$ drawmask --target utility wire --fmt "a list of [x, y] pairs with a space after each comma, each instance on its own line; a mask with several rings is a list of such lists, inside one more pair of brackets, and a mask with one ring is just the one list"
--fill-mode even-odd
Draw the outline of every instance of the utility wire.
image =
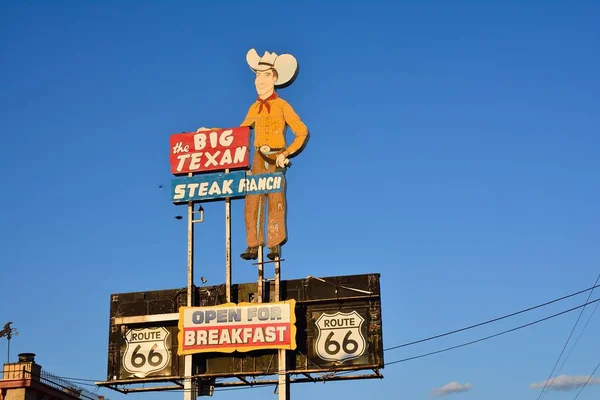
[[[543, 396], [551, 378], [552, 378], [550, 384], [552, 384], [556, 378], [556, 375], [553, 379], [552, 377], [561, 358], [576, 328], [585, 309], [585, 305], [581, 310], [577, 319], [565, 343], [564, 344], [562, 349], [554, 365], [550, 374], [545, 382], [543, 387], [541, 391], [538, 396], [537, 400], [540, 400]], [[593, 292], [593, 288], [589, 294], [585, 302], [589, 301], [589, 300]], [[595, 281], [594, 285], [595, 287], [600, 279], [600, 273]]]
[[77, 378], [67, 377], [58, 376], [56, 377], [61, 379], [73, 381], [92, 382], [98, 382], [98, 380], [88, 379], [81, 378]]
[[587, 321], [574, 344], [567, 355], [556, 374], [557, 375], [559, 375], [574, 349], [577, 345], [588, 325], [594, 315], [600, 304], [600, 302], [595, 304], [595, 306]]
[[[545, 321], [565, 314], [587, 306], [587, 305], [600, 302], [600, 298], [599, 298], [569, 309], [537, 320], [499, 333], [458, 345], [449, 347], [444, 349], [415, 356], [385, 363], [386, 366], [426, 357], [456, 349], [487, 340], [512, 332], [540, 323]], [[71, 380], [76, 380], [90, 382], [96, 382], [97, 380], [77, 378], [58, 377], [61, 378]], [[405, 347], [409, 344], [397, 346], [385, 350], [383, 351], [401, 347]], [[337, 375], [342, 375], [353, 371], [345, 371]], [[592, 289], [592, 288], [576, 293], [579, 294]], [[417, 342], [421, 342], [432, 339], [429, 338]], [[456, 331], [461, 331], [466, 330], [466, 328], [465, 328]], [[564, 297], [571, 297], [575, 294]], [[443, 335], [437, 335], [438, 337]]]
[[[385, 363], [385, 366], [388, 366], [413, 360], [422, 358], [460, 348], [477, 343], [482, 342], [500, 336], [543, 322], [587, 306], [588, 305], [600, 302], [600, 298], [598, 298], [575, 307], [569, 309], [537, 320], [523, 325], [475, 340], [458, 345], [427, 353], [411, 357], [397, 360]], [[559, 301], [592, 290], [600, 285], [596, 285], [592, 287], [555, 300], [514, 313], [478, 324], [439, 335], [413, 342], [385, 349], [384, 351], [395, 349], [423, 342], [455, 333], [493, 322], [498, 320], [503, 319]], [[258, 385], [254, 386], [233, 388], [214, 388], [220, 391], [258, 388], [270, 385]], [[91, 382], [96, 382], [97, 380], [78, 378], [58, 377], [64, 379], [69, 380]], [[354, 371], [343, 371], [337, 375], [345, 375]], [[184, 391], [186, 389], [176, 389], [172, 392]]]
[[391, 347], [384, 349], [386, 351], [397, 349], [417, 344], [465, 331], [482, 326], [505, 319], [530, 311], [570, 298], [592, 290], [600, 286], [596, 283], [594, 286], [556, 299], [531, 307], [499, 317], [479, 323], [437, 335], [414, 341]]
[[[587, 305], [600, 302], [600, 298], [595, 299], [578, 306], [569, 309], [537, 320], [502, 332], [458, 345], [439, 350], [411, 357], [397, 360], [385, 363], [384, 367], [417, 359], [422, 358], [441, 353], [456, 349], [477, 343], [528, 327], [560, 316], [587, 306]], [[233, 388], [226, 388], [220, 389], [220, 391], [231, 390], [253, 389], [268, 385], [258, 385], [254, 386]], [[344, 371], [337, 374], [338, 376], [351, 373], [354, 371]], [[187, 389], [178, 389], [173, 391], [184, 391]], [[598, 368], [598, 365], [592, 374], [593, 375]]]
[[431, 352], [411, 357], [393, 361], [385, 363], [385, 366], [401, 363], [449, 351], [484, 341], [493, 338], [512, 332], [534, 325], [559, 316], [576, 310], [584, 307], [590, 304], [600, 302], [600, 298], [594, 300], [561, 312], [546, 317], [508, 330], [502, 331], [502, 332], [458, 345], [452, 346], [444, 349]]
[[579, 396], [583, 390], [587, 385], [600, 366], [600, 362], [595, 368], [591, 375], [589, 376], [587, 380], [578, 393], [575, 397], [574, 400], [576, 400]]

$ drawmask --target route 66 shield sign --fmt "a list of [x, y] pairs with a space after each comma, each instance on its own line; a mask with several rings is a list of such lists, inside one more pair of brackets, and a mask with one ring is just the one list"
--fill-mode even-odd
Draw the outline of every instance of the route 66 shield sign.
[[131, 329], [126, 332], [126, 348], [123, 355], [122, 361], [123, 369], [137, 377], [143, 378], [153, 373], [160, 371], [169, 365], [171, 361], [170, 340], [170, 332], [164, 327], [151, 328]]
[[342, 362], [358, 358], [365, 352], [366, 346], [366, 342], [361, 329], [364, 319], [355, 309], [348, 313], [338, 312], [334, 314], [322, 313], [315, 323], [319, 332], [316, 344], [316, 352], [319, 357], [324, 360]]

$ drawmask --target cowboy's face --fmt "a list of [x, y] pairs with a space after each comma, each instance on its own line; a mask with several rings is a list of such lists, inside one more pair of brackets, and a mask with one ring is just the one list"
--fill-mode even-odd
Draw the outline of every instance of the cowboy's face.
[[257, 92], [258, 92], [259, 96], [267, 94], [274, 91], [275, 82], [278, 80], [273, 70], [267, 70], [265, 71], [257, 71], [256, 74], [255, 84]]

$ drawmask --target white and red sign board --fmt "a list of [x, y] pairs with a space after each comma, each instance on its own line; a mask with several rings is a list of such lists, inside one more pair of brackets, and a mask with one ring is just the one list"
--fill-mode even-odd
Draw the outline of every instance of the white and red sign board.
[[176, 175], [190, 173], [200, 173], [208, 171], [221, 171], [227, 169], [249, 168], [249, 150], [250, 130], [249, 126], [214, 130], [199, 132], [192, 132], [173, 134], [170, 138], [170, 162], [172, 174]]
[[178, 354], [182, 355], [206, 352], [219, 352], [230, 353], [235, 351], [242, 352], [264, 349], [281, 349], [296, 350], [295, 299], [281, 302], [259, 303], [231, 303], [210, 307], [180, 307], [178, 342]]

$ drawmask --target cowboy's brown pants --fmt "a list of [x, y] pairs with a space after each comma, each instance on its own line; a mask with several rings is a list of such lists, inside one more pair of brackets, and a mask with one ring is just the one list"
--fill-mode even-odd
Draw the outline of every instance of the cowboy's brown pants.
[[[283, 191], [275, 193], [247, 195], [245, 199], [245, 219], [247, 247], [256, 247], [264, 244], [264, 229], [265, 209], [268, 209], [267, 240], [267, 246], [270, 247], [278, 245], [285, 241], [286, 237], [285, 214], [286, 210], [285, 197], [285, 183], [283, 183]], [[255, 152], [251, 173], [255, 175], [258, 174], [276, 172], [277, 168], [275, 164], [266, 164], [264, 158], [257, 152]]]

